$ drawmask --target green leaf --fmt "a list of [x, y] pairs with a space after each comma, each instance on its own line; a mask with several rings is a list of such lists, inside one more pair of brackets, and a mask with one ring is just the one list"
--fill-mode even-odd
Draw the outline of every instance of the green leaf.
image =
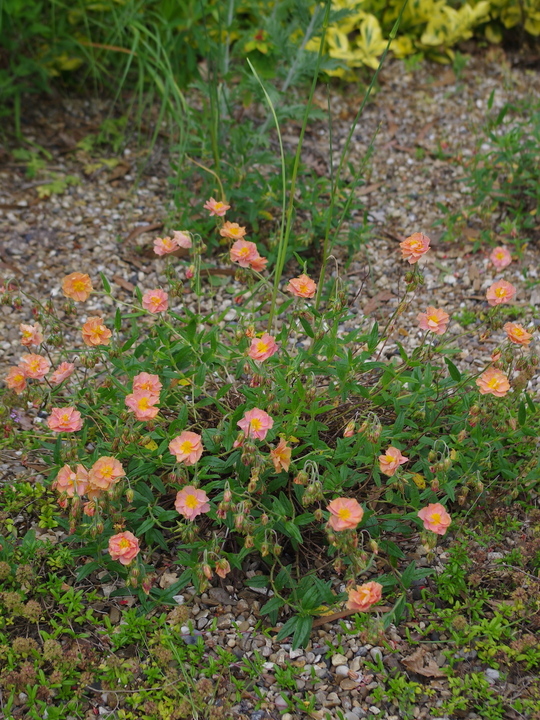
[[257, 575], [252, 577], [245, 580], [245, 584], [249, 587], [260, 588], [266, 588], [269, 584], [269, 580], [268, 576], [264, 575]]
[[296, 649], [300, 647], [304, 647], [308, 643], [313, 625], [313, 616], [308, 616], [306, 617], [299, 617], [297, 621], [293, 637], [292, 645], [292, 649]]
[[401, 582], [404, 588], [408, 589], [411, 585], [414, 578], [416, 567], [414, 559], [407, 567], [401, 576]]
[[303, 539], [299, 529], [292, 521], [287, 521], [283, 523], [286, 535], [291, 538], [295, 540], [300, 544], [303, 544]]
[[301, 316], [299, 318], [300, 322], [306, 333], [310, 338], [314, 338], [314, 333], [312, 328], [310, 324], [307, 320], [307, 319]]
[[[285, 603], [281, 597], [274, 596], [261, 608], [260, 613], [269, 615], [276, 613], [283, 607]], [[277, 619], [276, 617], [276, 620], [272, 620], [274, 623]]]
[[114, 323], [114, 327], [117, 332], [121, 330], [122, 316], [119, 308], [117, 308], [115, 315]]
[[141, 524], [137, 529], [137, 533], [140, 535], [153, 528], [155, 523], [153, 518], [151, 517], [150, 517]]
[[109, 282], [104, 273], [100, 272], [100, 275], [105, 293], [110, 294], [111, 294], [111, 287]]
[[294, 616], [289, 618], [280, 630], [276, 637], [276, 641], [280, 641], [293, 634], [296, 630], [297, 625], [300, 618]]
[[530, 410], [535, 414], [536, 410], [535, 404], [531, 397], [529, 393], [525, 393], [525, 397]]
[[101, 567], [100, 563], [95, 561], [87, 563], [80, 568], [76, 576], [76, 582], [79, 582], [85, 578], [93, 572]]
[[445, 357], [444, 360], [447, 365], [450, 376], [454, 381], [459, 382], [461, 379], [461, 374], [459, 370], [449, 358]]
[[379, 331], [378, 324], [379, 323], [375, 322], [369, 334], [367, 343], [368, 349], [370, 353], [374, 351], [378, 343], [379, 339]]

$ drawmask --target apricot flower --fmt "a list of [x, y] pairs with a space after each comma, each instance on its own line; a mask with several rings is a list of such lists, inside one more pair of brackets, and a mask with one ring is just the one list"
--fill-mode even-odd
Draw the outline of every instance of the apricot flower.
[[262, 362], [270, 357], [278, 351], [278, 344], [276, 343], [275, 338], [267, 333], [264, 333], [261, 338], [253, 338], [248, 353], [249, 357], [258, 362]]
[[137, 420], [144, 421], [152, 419], [156, 417], [160, 409], [155, 405], [159, 399], [153, 394], [144, 390], [138, 390], [133, 393], [126, 396], [125, 401], [126, 406], [134, 413]]
[[277, 446], [270, 451], [270, 455], [276, 472], [288, 471], [290, 466], [292, 450], [287, 444], [285, 440], [281, 438]]
[[260, 256], [255, 243], [241, 239], [239, 239], [231, 245], [230, 254], [231, 262], [236, 262], [242, 267], [246, 268], [250, 266], [250, 263]]
[[42, 327], [38, 322], [33, 325], [23, 324], [19, 326], [21, 334], [21, 344], [28, 347], [34, 345], [40, 345], [43, 341]]
[[173, 252], [178, 250], [178, 246], [177, 241], [167, 236], [163, 238], [159, 237], [155, 239], [153, 247], [154, 251], [158, 256], [162, 256]]
[[291, 279], [285, 289], [287, 290], [297, 297], [313, 298], [316, 292], [317, 284], [305, 274], [302, 274], [296, 278]]
[[423, 522], [425, 529], [433, 532], [439, 535], [444, 535], [451, 523], [451, 517], [441, 503], [434, 503], [427, 506], [419, 511], [418, 515]]
[[158, 375], [142, 372], [134, 376], [132, 385], [134, 394], [137, 391], [146, 391], [154, 396], [158, 399], [162, 388], [162, 384]]
[[414, 264], [429, 250], [430, 242], [430, 238], [423, 233], [417, 232], [410, 236], [400, 243], [400, 246], [402, 254], [402, 259], [406, 259], [410, 264]]
[[84, 273], [74, 272], [64, 277], [62, 283], [62, 291], [65, 296], [77, 302], [85, 302], [93, 290], [93, 287], [89, 275]]
[[212, 197], [202, 206], [209, 211], [210, 216], [214, 216], [223, 217], [230, 208], [231, 206], [221, 201], [217, 201]]
[[362, 519], [364, 512], [360, 504], [353, 498], [337, 498], [330, 502], [327, 508], [331, 515], [328, 523], [334, 531], [341, 531], [349, 529], [355, 529]]
[[205, 492], [192, 486], [187, 486], [177, 493], [175, 503], [175, 507], [178, 513], [182, 515], [188, 520], [192, 520], [200, 514], [209, 512], [210, 508], [209, 499]]
[[24, 372], [20, 367], [16, 366], [12, 366], [9, 371], [4, 380], [8, 388], [12, 390], [17, 394], [21, 394], [26, 388], [26, 376]]
[[500, 246], [492, 250], [489, 258], [497, 270], [502, 270], [511, 264], [512, 260], [511, 254], [505, 246]]
[[123, 467], [119, 461], [115, 458], [110, 456], [102, 456], [94, 463], [89, 472], [89, 481], [92, 487], [95, 488], [106, 490], [113, 485], [119, 482], [120, 479], [126, 475]]
[[254, 409], [247, 411], [244, 416], [237, 424], [244, 433], [246, 438], [252, 438], [264, 440], [268, 432], [273, 426], [273, 420], [265, 411], [255, 408]]
[[180, 435], [173, 439], [169, 444], [170, 453], [176, 456], [177, 462], [187, 465], [193, 465], [199, 460], [203, 453], [204, 447], [203, 447], [201, 435], [188, 431], [183, 431]]
[[83, 324], [81, 331], [84, 343], [90, 347], [102, 345], [109, 345], [112, 334], [110, 330], [104, 325], [101, 317], [94, 316], [96, 317], [91, 317]]
[[246, 231], [245, 227], [240, 226], [236, 223], [225, 221], [222, 227], [219, 232], [222, 237], [226, 237], [230, 239], [237, 240], [242, 238], [246, 235]]
[[50, 368], [50, 361], [46, 358], [37, 354], [23, 354], [19, 363], [19, 368], [27, 378], [41, 379], [46, 375]]
[[438, 335], [441, 335], [445, 333], [449, 320], [449, 315], [441, 309], [436, 308], [432, 306], [428, 306], [425, 313], [419, 313], [417, 317], [419, 323], [419, 327], [423, 330], [430, 331]]
[[365, 612], [374, 604], [380, 601], [382, 597], [382, 584], [372, 581], [355, 587], [355, 589], [351, 588], [348, 592], [348, 599], [346, 605], [349, 609], [361, 612]]
[[168, 293], [159, 288], [154, 290], [149, 290], [145, 292], [142, 298], [142, 307], [149, 312], [153, 314], [166, 311], [168, 307]]
[[192, 241], [191, 237], [189, 233], [184, 231], [173, 231], [172, 239], [176, 244], [179, 248], [190, 249], [192, 246]]
[[124, 531], [113, 536], [109, 539], [108, 548], [112, 560], [118, 561], [123, 565], [127, 566], [136, 558], [140, 551], [139, 541], [130, 531]]
[[410, 458], [403, 456], [400, 450], [392, 446], [390, 446], [384, 455], [379, 455], [379, 466], [382, 473], [390, 477], [394, 475], [399, 466], [407, 462]]
[[58, 385], [66, 379], [71, 376], [75, 369], [74, 363], [62, 362], [58, 367], [51, 375], [49, 380], [52, 385]]
[[52, 487], [61, 493], [65, 493], [68, 497], [81, 496], [85, 494], [88, 486], [88, 472], [83, 465], [78, 464], [75, 471], [67, 464], [60, 469]]
[[489, 305], [494, 306], [501, 304], [510, 302], [516, 296], [516, 288], [510, 283], [504, 280], [498, 280], [491, 285], [488, 289], [486, 295]]
[[480, 394], [490, 394], [496, 397], [504, 397], [510, 388], [510, 386], [507, 375], [496, 368], [490, 367], [476, 379], [476, 383], [479, 389]]
[[67, 407], [65, 408], [53, 408], [47, 420], [48, 427], [55, 432], [74, 432], [80, 430], [83, 425], [83, 421], [80, 412], [73, 407]]
[[507, 322], [503, 327], [507, 335], [508, 340], [514, 344], [523, 345], [528, 345], [533, 335], [526, 330], [525, 330], [521, 324], [511, 322]]
[[259, 255], [258, 255], [251, 260], [249, 265], [251, 269], [257, 272], [261, 272], [265, 269], [268, 262], [268, 259]]

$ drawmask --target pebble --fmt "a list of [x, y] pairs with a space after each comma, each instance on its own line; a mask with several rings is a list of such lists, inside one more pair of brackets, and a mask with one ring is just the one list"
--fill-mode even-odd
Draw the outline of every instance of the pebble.
[[484, 671], [486, 672], [485, 673], [486, 677], [491, 684], [495, 683], [500, 677], [500, 673], [497, 669], [489, 668]]
[[380, 647], [373, 647], [369, 652], [369, 653], [375, 662], [377, 662], [380, 657], [381, 659], [383, 655], [382, 650]]
[[338, 653], [333, 656], [331, 662], [334, 667], [339, 666], [346, 665], [347, 663], [347, 658], [343, 655]]
[[381, 713], [381, 709], [373, 705], [369, 707], [370, 712], [374, 714], [374, 715], [378, 715]]
[[335, 673], [337, 677], [347, 677], [349, 672], [349, 667], [346, 665], [340, 665], [335, 668]]

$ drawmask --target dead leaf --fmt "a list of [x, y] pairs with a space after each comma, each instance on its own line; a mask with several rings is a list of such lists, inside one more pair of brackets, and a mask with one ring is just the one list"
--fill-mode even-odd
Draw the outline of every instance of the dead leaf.
[[133, 292], [135, 290], [135, 286], [130, 282], [125, 280], [120, 276], [115, 274], [112, 278], [113, 282], [114, 282], [125, 290], [129, 292]]
[[164, 572], [159, 581], [159, 585], [162, 589], [166, 589], [172, 586], [178, 581], [178, 577], [177, 573]]
[[129, 234], [126, 238], [127, 243], [128, 242], [136, 238], [140, 235], [144, 233], [153, 231], [163, 227], [163, 222], [157, 222], [148, 225], [135, 227]]
[[122, 163], [118, 164], [110, 174], [106, 182], [111, 182], [118, 179], [123, 177], [130, 172], [131, 168], [129, 164], [120, 162]]
[[383, 181], [378, 183], [373, 184], [360, 187], [356, 192], [356, 195], [363, 196], [367, 195], [373, 192], [383, 185]]
[[378, 293], [367, 302], [364, 307], [363, 311], [365, 315], [369, 315], [375, 310], [383, 303], [388, 301], [394, 297], [393, 293], [387, 290], [385, 290]]
[[432, 655], [425, 647], [421, 646], [414, 653], [407, 657], [402, 659], [402, 664], [409, 670], [425, 677], [438, 678], [446, 677], [446, 674], [440, 669]]

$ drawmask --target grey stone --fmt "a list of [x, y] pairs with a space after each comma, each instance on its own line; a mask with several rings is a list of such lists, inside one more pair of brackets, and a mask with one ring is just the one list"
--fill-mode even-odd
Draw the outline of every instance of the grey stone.
[[340, 665], [335, 668], [335, 673], [337, 677], [341, 677], [343, 678], [348, 676], [349, 670], [348, 666], [346, 665]]
[[377, 662], [380, 657], [381, 659], [383, 655], [382, 650], [380, 647], [373, 647], [369, 652], [369, 653], [374, 661]]
[[491, 684], [495, 683], [500, 677], [500, 673], [497, 669], [489, 668], [484, 671], [486, 672], [485, 673], [486, 677]]
[[347, 659], [344, 655], [337, 653], [339, 654], [335, 654], [332, 658], [332, 664], [334, 667], [344, 665], [348, 664], [347, 663]]

